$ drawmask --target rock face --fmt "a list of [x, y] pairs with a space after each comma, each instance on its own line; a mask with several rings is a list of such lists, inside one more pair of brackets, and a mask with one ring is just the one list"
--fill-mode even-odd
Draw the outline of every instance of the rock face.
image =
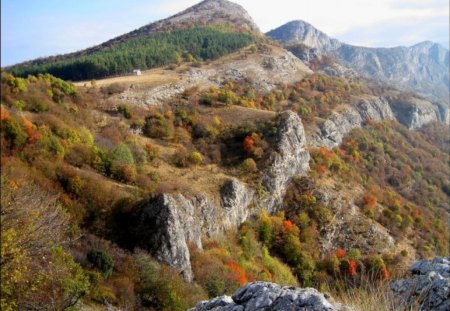
[[190, 261], [190, 254], [188, 246], [192, 245], [202, 250], [201, 236], [213, 236], [229, 228], [239, 226], [249, 215], [248, 206], [254, 197], [254, 191], [238, 180], [234, 179], [226, 182], [221, 191], [221, 203], [202, 194], [189, 199], [180, 194], [175, 195], [163, 194], [153, 199], [141, 203], [142, 211], [140, 218], [140, 223], [136, 231], [142, 234], [139, 238], [142, 242], [142, 246], [149, 250], [156, 259], [179, 269], [187, 281], [193, 281], [193, 276]]
[[277, 152], [272, 158], [272, 164], [264, 173], [262, 181], [262, 185], [267, 189], [269, 195], [265, 198], [261, 198], [259, 205], [270, 213], [275, 212], [281, 203], [285, 193], [286, 188], [289, 182], [294, 175], [305, 175], [309, 169], [309, 164], [310, 156], [306, 146], [306, 139], [304, 129], [301, 121], [297, 114], [290, 111], [286, 111], [280, 115], [277, 139], [277, 144], [276, 148]]
[[344, 136], [354, 128], [361, 126], [369, 119], [376, 121], [391, 120], [395, 118], [392, 110], [387, 100], [383, 97], [367, 96], [358, 99], [354, 105], [347, 105], [333, 112], [329, 118], [320, 124], [316, 130], [309, 134], [308, 143], [316, 147], [324, 146], [330, 149], [340, 144]]
[[418, 129], [428, 123], [435, 121], [440, 121], [448, 124], [448, 106], [444, 104], [440, 105], [433, 105], [431, 102], [412, 97], [401, 96], [391, 99], [390, 101], [392, 109], [398, 121], [410, 129]]
[[[221, 187], [218, 198], [213, 198], [203, 195], [198, 195], [189, 199], [180, 194], [175, 195], [163, 194], [156, 198], [140, 203], [142, 212], [139, 218], [139, 225], [135, 230], [140, 234], [139, 239], [143, 247], [149, 250], [156, 259], [179, 269], [187, 280], [191, 282], [193, 278], [190, 260], [189, 244], [202, 249], [201, 236], [214, 236], [229, 228], [236, 228], [246, 220], [250, 215], [255, 214], [263, 208], [270, 212], [275, 212], [280, 207], [288, 184], [292, 177], [297, 174], [305, 175], [308, 170], [310, 157], [305, 145], [306, 139], [302, 123], [299, 116], [290, 111], [280, 114], [276, 146], [277, 154], [272, 157], [272, 164], [264, 174], [263, 185], [268, 191], [264, 196], [256, 198], [254, 191], [245, 184], [235, 179], [229, 180]], [[256, 208], [251, 209], [252, 202]]]
[[300, 20], [296, 20], [287, 23], [283, 25], [276, 29], [270, 31], [266, 34], [273, 38], [281, 43], [288, 45], [300, 42], [310, 47], [316, 48], [320, 53], [332, 51], [338, 49], [344, 43], [342, 43], [335, 39], [333, 39], [328, 36], [308, 23]]
[[409, 269], [411, 275], [408, 279], [400, 280], [391, 283], [391, 288], [394, 293], [400, 297], [400, 302], [408, 306], [419, 303], [421, 311], [441, 311], [450, 310], [450, 258], [435, 258], [432, 260], [421, 260], [414, 263]]
[[215, 298], [209, 301], [201, 301], [196, 307], [189, 310], [190, 311], [256, 311], [271, 310], [275, 311], [296, 310], [304, 310], [325, 311], [342, 310], [342, 306], [337, 304], [333, 304], [328, 301], [323, 294], [312, 288], [302, 288], [288, 287], [266, 282], [254, 282], [246, 285], [237, 290], [231, 297], [227, 296], [223, 296]]
[[267, 33], [271, 37], [284, 44], [302, 43], [310, 47], [315, 48], [318, 55], [329, 55], [346, 67], [350, 68], [362, 75], [382, 82], [396, 85], [403, 88], [411, 89], [430, 98], [442, 100], [448, 103], [449, 97], [449, 51], [438, 44], [428, 41], [420, 43], [410, 47], [378, 48], [371, 48], [355, 46], [343, 43], [331, 38], [304, 21], [293, 21]]

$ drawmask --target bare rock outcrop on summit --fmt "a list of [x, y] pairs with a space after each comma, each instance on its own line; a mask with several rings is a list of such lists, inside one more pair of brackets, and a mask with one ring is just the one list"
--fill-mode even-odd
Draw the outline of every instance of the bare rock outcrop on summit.
[[265, 282], [254, 282], [246, 285], [237, 290], [232, 296], [220, 296], [208, 301], [203, 301], [197, 304], [197, 306], [188, 311], [255, 311], [270, 310], [277, 311], [294, 310], [305, 311], [309, 310], [322, 311], [334, 311], [343, 310], [344, 306], [331, 302], [322, 294], [315, 289], [311, 288], [301, 288], [282, 286], [273, 283]]

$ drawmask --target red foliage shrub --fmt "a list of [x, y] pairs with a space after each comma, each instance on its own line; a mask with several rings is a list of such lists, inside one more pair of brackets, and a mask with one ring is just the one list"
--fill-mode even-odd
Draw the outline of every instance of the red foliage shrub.
[[382, 270], [381, 273], [381, 278], [382, 280], [386, 280], [390, 279], [390, 273], [386, 268]]
[[364, 206], [368, 208], [375, 207], [377, 203], [377, 199], [374, 195], [368, 194], [367, 194], [363, 196], [363, 200]]
[[247, 152], [251, 152], [254, 148], [255, 141], [254, 140], [251, 136], [246, 136], [243, 142], [243, 149]]
[[347, 263], [349, 263], [348, 267], [347, 272], [349, 276], [353, 276], [356, 275], [357, 266], [357, 262], [354, 260], [349, 260], [349, 262]]
[[316, 171], [320, 174], [321, 174], [321, 175], [326, 173], [327, 171], [327, 169], [325, 165], [319, 165], [316, 167]]
[[292, 232], [294, 228], [294, 224], [289, 220], [284, 220], [283, 223], [283, 229], [288, 233]]
[[342, 259], [346, 257], [347, 255], [346, 251], [342, 249], [337, 249], [335, 252], [336, 255], [338, 259]]
[[23, 127], [28, 137], [28, 142], [29, 144], [33, 144], [39, 139], [39, 135], [33, 128], [33, 123], [24, 117], [22, 119]]
[[232, 272], [232, 273], [229, 277], [232, 279], [236, 280], [239, 284], [240, 286], [244, 285], [248, 283], [248, 278], [243, 268], [236, 263], [234, 262], [229, 262], [225, 264]]
[[0, 109], [0, 120], [3, 121], [9, 118], [9, 114], [7, 110], [2, 107]]

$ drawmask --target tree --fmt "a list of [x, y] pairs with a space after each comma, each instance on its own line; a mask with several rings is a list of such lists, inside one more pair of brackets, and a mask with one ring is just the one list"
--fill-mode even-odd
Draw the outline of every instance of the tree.
[[33, 183], [19, 184], [4, 178], [1, 185], [2, 194], [1, 201], [2, 205], [1, 224], [1, 253], [0, 266], [2, 271], [1, 276], [1, 310], [28, 309], [40, 309], [44, 306], [52, 305], [54, 310], [63, 310], [75, 304], [78, 300], [89, 289], [89, 282], [80, 266], [74, 262], [72, 257], [59, 246], [68, 242], [69, 238], [67, 233], [68, 223], [68, 217], [59, 204], [57, 197], [43, 190]]
[[95, 266], [96, 268], [100, 270], [104, 278], [108, 278], [112, 273], [114, 265], [113, 259], [112, 258], [106, 251], [98, 249], [93, 249], [87, 254], [87, 258], [89, 262]]

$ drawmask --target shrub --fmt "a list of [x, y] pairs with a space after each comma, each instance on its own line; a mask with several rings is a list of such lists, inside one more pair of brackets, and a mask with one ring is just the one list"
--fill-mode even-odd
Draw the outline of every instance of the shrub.
[[257, 166], [255, 161], [251, 158], [248, 158], [243, 161], [241, 166], [243, 171], [248, 173], [257, 171]]
[[259, 236], [260, 240], [267, 246], [270, 247], [272, 238], [273, 227], [271, 219], [264, 210], [260, 215], [259, 222]]
[[349, 251], [348, 256], [350, 259], [355, 260], [359, 260], [361, 257], [361, 253], [359, 249], [355, 248], [351, 248]]
[[6, 140], [7, 138], [10, 142], [11, 147], [21, 147], [25, 145], [27, 141], [28, 138], [26, 133], [22, 127], [22, 125], [14, 118], [9, 118], [2, 122], [2, 132], [4, 133]]
[[192, 164], [197, 165], [201, 164], [203, 161], [203, 156], [197, 151], [193, 151], [189, 156], [189, 160]]
[[117, 108], [118, 113], [122, 114], [126, 119], [130, 119], [132, 117], [131, 112], [128, 106], [123, 105], [119, 105]]
[[337, 249], [335, 252], [335, 256], [336, 254], [337, 258], [342, 259], [346, 257], [347, 256], [347, 252], [345, 250], [341, 249]]
[[89, 251], [87, 255], [87, 258], [90, 263], [101, 272], [104, 278], [108, 278], [112, 273], [114, 265], [113, 259], [112, 258], [109, 253], [103, 250], [98, 249], [94, 249], [90, 251]]
[[134, 165], [118, 162], [120, 161], [113, 161], [111, 164], [111, 172], [115, 178], [116, 178], [125, 182], [135, 182], [137, 174]]
[[160, 153], [158, 146], [148, 143], [147, 145], [146, 143], [145, 150], [147, 155], [147, 159], [150, 161], [152, 161], [158, 157]]
[[150, 116], [146, 118], [145, 122], [146, 122], [143, 130], [145, 135], [151, 138], [167, 139], [173, 136], [174, 127], [171, 121], [166, 119], [161, 115], [157, 113]]

